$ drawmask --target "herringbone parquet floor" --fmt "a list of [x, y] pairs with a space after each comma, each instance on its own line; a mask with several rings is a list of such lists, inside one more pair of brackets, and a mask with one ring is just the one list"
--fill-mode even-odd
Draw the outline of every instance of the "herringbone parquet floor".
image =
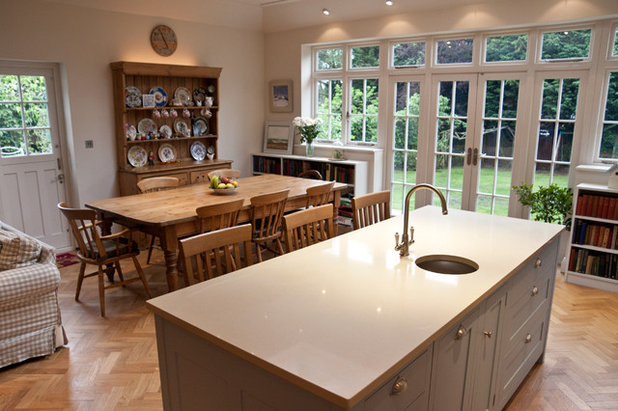
[[[153, 316], [144, 306], [145, 295], [139, 283], [109, 291], [106, 296], [107, 318], [102, 319], [99, 314], [96, 279], [87, 279], [84, 283], [80, 304], [73, 300], [78, 264], [61, 269], [62, 279], [59, 296], [64, 323], [70, 343], [49, 357], [30, 361], [0, 370], [0, 410], [28, 409], [107, 410], [111, 409], [144, 410], [162, 409]], [[618, 294], [566, 284], [559, 275], [557, 279], [548, 346], [544, 364], [536, 366], [518, 392], [507, 406], [507, 410], [618, 410]], [[161, 258], [156, 264], [144, 267], [154, 296], [163, 294], [167, 289]], [[127, 274], [131, 273], [130, 264], [126, 269]]]

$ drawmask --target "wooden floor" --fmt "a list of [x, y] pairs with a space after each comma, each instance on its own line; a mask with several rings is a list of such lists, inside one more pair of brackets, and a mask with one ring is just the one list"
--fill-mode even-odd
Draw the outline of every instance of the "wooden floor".
[[[61, 269], [62, 279], [59, 296], [64, 324], [70, 343], [49, 357], [30, 361], [0, 370], [0, 410], [27, 409], [61, 409], [94, 410], [122, 409], [135, 410], [156, 410], [162, 408], [153, 316], [144, 306], [145, 295], [138, 282], [125, 288], [113, 289], [106, 294], [107, 318], [99, 318], [99, 312], [96, 279], [85, 279], [80, 303], [73, 301], [78, 264]], [[536, 366], [506, 409], [511, 410], [618, 410], [618, 294], [568, 284], [558, 275], [552, 313], [548, 345], [544, 364]], [[167, 289], [159, 251], [157, 264], [145, 267], [154, 296], [163, 294]], [[128, 265], [126, 270], [129, 275], [131, 271]]]

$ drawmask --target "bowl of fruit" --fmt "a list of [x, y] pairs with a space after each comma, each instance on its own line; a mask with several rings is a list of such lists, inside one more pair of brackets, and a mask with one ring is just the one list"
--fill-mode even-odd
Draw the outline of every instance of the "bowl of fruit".
[[221, 176], [217, 175], [213, 175], [210, 180], [210, 189], [216, 194], [230, 194], [234, 192], [238, 187], [238, 182], [234, 179], [230, 177]]

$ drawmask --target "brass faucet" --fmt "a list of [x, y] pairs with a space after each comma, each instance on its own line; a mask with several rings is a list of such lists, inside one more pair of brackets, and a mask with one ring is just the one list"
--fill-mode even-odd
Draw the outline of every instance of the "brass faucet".
[[445, 198], [441, 192], [437, 188], [432, 185], [423, 183], [415, 185], [407, 194], [405, 201], [403, 234], [401, 244], [399, 241], [399, 234], [397, 231], [395, 234], [396, 243], [395, 250], [399, 251], [401, 257], [408, 256], [409, 254], [409, 246], [414, 243], [414, 227], [410, 227], [410, 235], [408, 238], [408, 229], [409, 207], [412, 195], [417, 191], [421, 189], [427, 189], [436, 193], [439, 197], [441, 202], [442, 212], [443, 215], [448, 214], [447, 206]]

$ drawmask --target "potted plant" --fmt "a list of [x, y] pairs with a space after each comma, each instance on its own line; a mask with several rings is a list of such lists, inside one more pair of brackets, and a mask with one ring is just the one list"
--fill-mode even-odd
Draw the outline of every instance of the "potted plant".
[[533, 184], [529, 185], [524, 182], [519, 186], [513, 186], [514, 191], [518, 194], [520, 204], [530, 207], [531, 214], [535, 220], [550, 223], [564, 224], [567, 230], [570, 230], [573, 195], [572, 189], [560, 187], [556, 184], [552, 184], [546, 187], [540, 186], [537, 191], [533, 191]]
[[207, 157], [209, 160], [213, 160], [215, 155], [215, 151], [214, 146], [211, 145], [207, 147], [206, 152]]

